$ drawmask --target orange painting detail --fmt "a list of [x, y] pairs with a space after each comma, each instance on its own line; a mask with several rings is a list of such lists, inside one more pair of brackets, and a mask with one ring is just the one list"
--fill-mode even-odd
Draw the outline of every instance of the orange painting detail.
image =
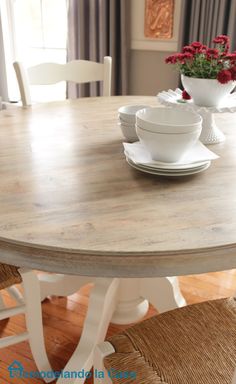
[[145, 37], [151, 38], [164, 39], [171, 39], [173, 36], [174, 7], [174, 0], [146, 0], [145, 7]]

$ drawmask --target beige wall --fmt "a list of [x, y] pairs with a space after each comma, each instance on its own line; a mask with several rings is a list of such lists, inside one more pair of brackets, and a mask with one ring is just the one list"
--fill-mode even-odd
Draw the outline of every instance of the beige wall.
[[178, 74], [175, 70], [173, 66], [165, 64], [165, 57], [171, 54], [170, 52], [149, 51], [143, 50], [131, 50], [130, 64], [129, 85], [129, 94], [134, 95], [156, 95], [159, 91], [163, 90], [174, 89], [178, 86]]
[[165, 58], [178, 50], [179, 42], [179, 37], [181, 33], [181, 26], [183, 23], [184, 4], [183, 0], [175, 0], [174, 23], [172, 39], [167, 42], [164, 41], [147, 40], [144, 35], [144, 20], [145, 0], [131, 0], [131, 47], [130, 58], [129, 81], [129, 94], [146, 95], [155, 95], [162, 90], [174, 89], [178, 87], [179, 75], [173, 66], [165, 64]]

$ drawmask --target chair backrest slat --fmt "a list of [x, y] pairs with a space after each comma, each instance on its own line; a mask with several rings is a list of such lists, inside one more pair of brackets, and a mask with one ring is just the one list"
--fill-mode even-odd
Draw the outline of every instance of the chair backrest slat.
[[81, 60], [82, 61], [72, 61], [65, 64], [49, 63], [45, 63], [28, 68], [28, 75], [30, 84], [35, 85], [42, 84], [40, 85], [54, 84], [61, 81], [70, 81], [78, 83], [83, 83], [93, 81], [99, 81], [104, 79], [103, 64], [85, 61]]
[[84, 83], [98, 81], [103, 81], [103, 96], [111, 96], [111, 80], [112, 60], [110, 56], [106, 56], [103, 63], [99, 63], [85, 60], [74, 60], [65, 64], [51, 63], [43, 63], [25, 69], [23, 64], [20, 62], [14, 62], [13, 64], [16, 74], [20, 91], [23, 106], [27, 106], [31, 105], [30, 85], [46, 85], [55, 84], [62, 81], [69, 81], [77, 83]]

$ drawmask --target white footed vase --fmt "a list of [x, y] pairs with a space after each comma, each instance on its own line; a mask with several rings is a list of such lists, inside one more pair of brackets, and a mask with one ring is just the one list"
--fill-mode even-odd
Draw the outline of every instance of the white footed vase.
[[225, 84], [221, 84], [217, 79], [207, 79], [188, 77], [184, 75], [181, 75], [181, 80], [184, 88], [192, 98], [195, 105], [206, 107], [215, 107], [219, 106], [235, 87], [236, 85], [236, 81], [232, 80]]

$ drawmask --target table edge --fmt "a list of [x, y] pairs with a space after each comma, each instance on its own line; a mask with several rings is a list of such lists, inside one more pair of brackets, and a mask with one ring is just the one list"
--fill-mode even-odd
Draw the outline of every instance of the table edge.
[[23, 243], [0, 238], [0, 242], [1, 262], [3, 262], [21, 267], [44, 270], [49, 272], [62, 273], [85, 276], [116, 277], [142, 277], [169, 276], [201, 273], [236, 268], [236, 261], [235, 257], [236, 243], [206, 248], [178, 250], [179, 251], [125, 252], [98, 252], [86, 251], [47, 246], [41, 246], [37, 244]]

